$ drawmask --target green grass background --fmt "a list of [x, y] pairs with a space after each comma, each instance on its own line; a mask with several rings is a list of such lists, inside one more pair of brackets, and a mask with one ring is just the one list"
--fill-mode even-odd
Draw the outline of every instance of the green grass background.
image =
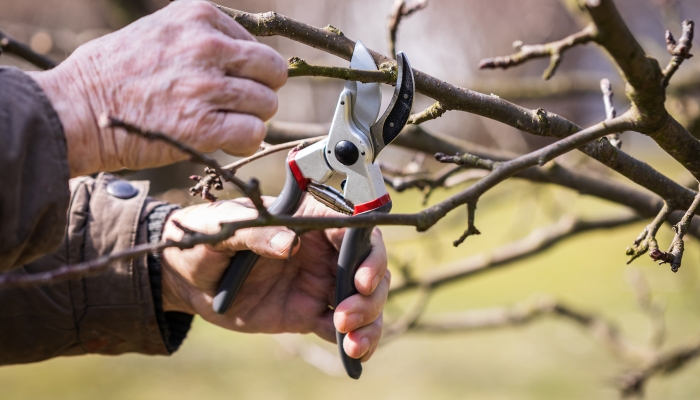
[[[547, 317], [522, 326], [475, 332], [440, 335], [408, 334], [380, 348], [358, 382], [342, 376], [329, 376], [282, 349], [272, 336], [231, 333], [197, 320], [180, 351], [171, 357], [132, 355], [59, 358], [35, 364], [0, 368], [0, 399], [339, 399], [617, 399], [612, 381], [629, 367], [610, 354], [588, 331], [565, 320]], [[504, 306], [523, 301], [538, 293], [549, 294], [580, 310], [595, 312], [619, 324], [625, 336], [642, 345], [650, 339], [649, 321], [637, 306], [625, 275], [629, 272], [624, 251], [648, 221], [625, 227], [588, 233], [563, 242], [537, 256], [441, 288], [431, 299], [426, 316], [447, 312]], [[465, 210], [456, 211], [423, 235], [410, 228], [385, 227], [384, 232], [392, 257], [392, 268], [407, 262], [417, 275], [426, 270], [485, 251], [525, 236], [532, 228], [554, 222], [564, 211], [587, 217], [601, 217], [621, 212], [618, 207], [565, 190], [515, 181], [497, 187], [478, 203], [477, 224], [483, 235], [471, 237], [457, 249], [450, 244], [465, 228]], [[657, 266], [645, 256], [633, 263], [648, 280], [655, 298], [665, 302], [668, 333], [665, 349], [696, 340], [700, 335], [700, 287], [698, 283], [699, 248], [695, 239], [688, 239], [682, 270], [674, 275], [667, 266]], [[647, 389], [647, 399], [700, 399], [700, 363], [694, 363], [672, 375], [653, 379]], [[411, 212], [421, 209], [421, 198], [414, 192], [394, 195], [394, 212]], [[392, 298], [387, 306], [387, 320], [395, 319], [410, 300], [409, 294]], [[660, 246], [665, 249], [673, 235], [667, 225], [659, 234]], [[452, 194], [454, 190], [436, 194], [431, 203]], [[333, 353], [335, 345], [321, 344]], [[321, 343], [308, 336], [304, 339]]]

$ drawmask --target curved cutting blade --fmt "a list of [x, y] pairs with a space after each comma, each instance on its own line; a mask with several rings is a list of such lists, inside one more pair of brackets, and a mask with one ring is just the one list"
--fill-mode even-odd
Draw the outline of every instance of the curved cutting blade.
[[[353, 115], [356, 124], [362, 128], [364, 132], [369, 132], [370, 128], [375, 122], [379, 114], [381, 103], [381, 97], [380, 84], [376, 83], [363, 83], [355, 81], [347, 81], [345, 88], [353, 92]], [[365, 70], [379, 70], [367, 48], [358, 40], [356, 43], [349, 68]]]
[[412, 108], [414, 96], [414, 77], [412, 69], [405, 54], [401, 52], [397, 54], [397, 81], [391, 102], [382, 116], [370, 129], [370, 134], [374, 150], [374, 157], [375, 159], [382, 149], [392, 142], [398, 136], [405, 125], [410, 115]]

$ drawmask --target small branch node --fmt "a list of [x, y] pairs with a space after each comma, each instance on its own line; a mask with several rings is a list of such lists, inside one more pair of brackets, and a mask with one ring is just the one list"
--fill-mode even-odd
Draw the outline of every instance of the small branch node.
[[668, 52], [672, 56], [670, 62], [663, 71], [662, 85], [664, 88], [668, 86], [670, 80], [683, 62], [693, 56], [690, 52], [692, 47], [692, 42], [694, 34], [694, 22], [691, 20], [685, 20], [682, 24], [682, 34], [680, 39], [676, 41], [673, 35], [670, 31], [666, 31], [665, 38]]
[[413, 114], [408, 118], [407, 124], [411, 124], [418, 125], [424, 122], [431, 120], [436, 119], [442, 116], [448, 109], [445, 105], [438, 101], [419, 113]]
[[453, 246], [457, 247], [465, 241], [469, 236], [475, 235], [479, 235], [482, 233], [474, 226], [475, 219], [476, 201], [471, 202], [467, 203], [468, 223], [468, 228], [464, 232], [458, 239], [453, 242]]

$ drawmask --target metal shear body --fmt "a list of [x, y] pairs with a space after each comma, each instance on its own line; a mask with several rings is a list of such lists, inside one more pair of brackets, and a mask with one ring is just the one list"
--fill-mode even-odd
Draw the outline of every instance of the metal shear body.
[[[413, 72], [404, 53], [397, 53], [397, 82], [391, 103], [381, 118], [377, 120], [381, 103], [381, 94], [379, 84], [347, 81], [338, 101], [328, 138], [301, 150], [293, 150], [287, 157], [287, 174], [284, 189], [268, 211], [275, 215], [291, 215], [297, 210], [304, 192], [308, 192], [325, 205], [339, 212], [350, 215], [356, 215], [374, 212], [388, 213], [391, 209], [391, 200], [384, 183], [380, 168], [374, 162], [380, 151], [395, 139], [407, 122], [413, 104], [414, 90]], [[373, 227], [347, 229], [340, 250], [336, 282], [336, 305], [357, 292], [354, 283], [354, 273], [370, 252], [370, 237]], [[218, 287], [213, 306], [216, 312], [222, 314], [229, 309], [250, 271], [258, 259], [258, 255], [250, 251], [242, 251], [234, 256]], [[361, 42], [357, 41], [350, 64], [351, 68], [369, 70], [377, 67], [370, 53]], [[338, 347], [346, 371], [351, 378], [358, 379], [362, 371], [360, 360], [351, 358], [343, 351], [344, 334], [336, 332]], [[336, 172], [347, 176], [342, 185], [343, 193], [325, 184]]]

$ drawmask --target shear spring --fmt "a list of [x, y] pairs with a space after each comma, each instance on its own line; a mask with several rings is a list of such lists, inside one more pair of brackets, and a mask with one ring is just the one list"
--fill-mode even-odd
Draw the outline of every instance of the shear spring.
[[308, 192], [316, 199], [328, 207], [338, 212], [348, 215], [353, 215], [354, 211], [354, 205], [349, 200], [345, 199], [339, 191], [331, 187], [321, 184], [310, 182], [307, 188]]

